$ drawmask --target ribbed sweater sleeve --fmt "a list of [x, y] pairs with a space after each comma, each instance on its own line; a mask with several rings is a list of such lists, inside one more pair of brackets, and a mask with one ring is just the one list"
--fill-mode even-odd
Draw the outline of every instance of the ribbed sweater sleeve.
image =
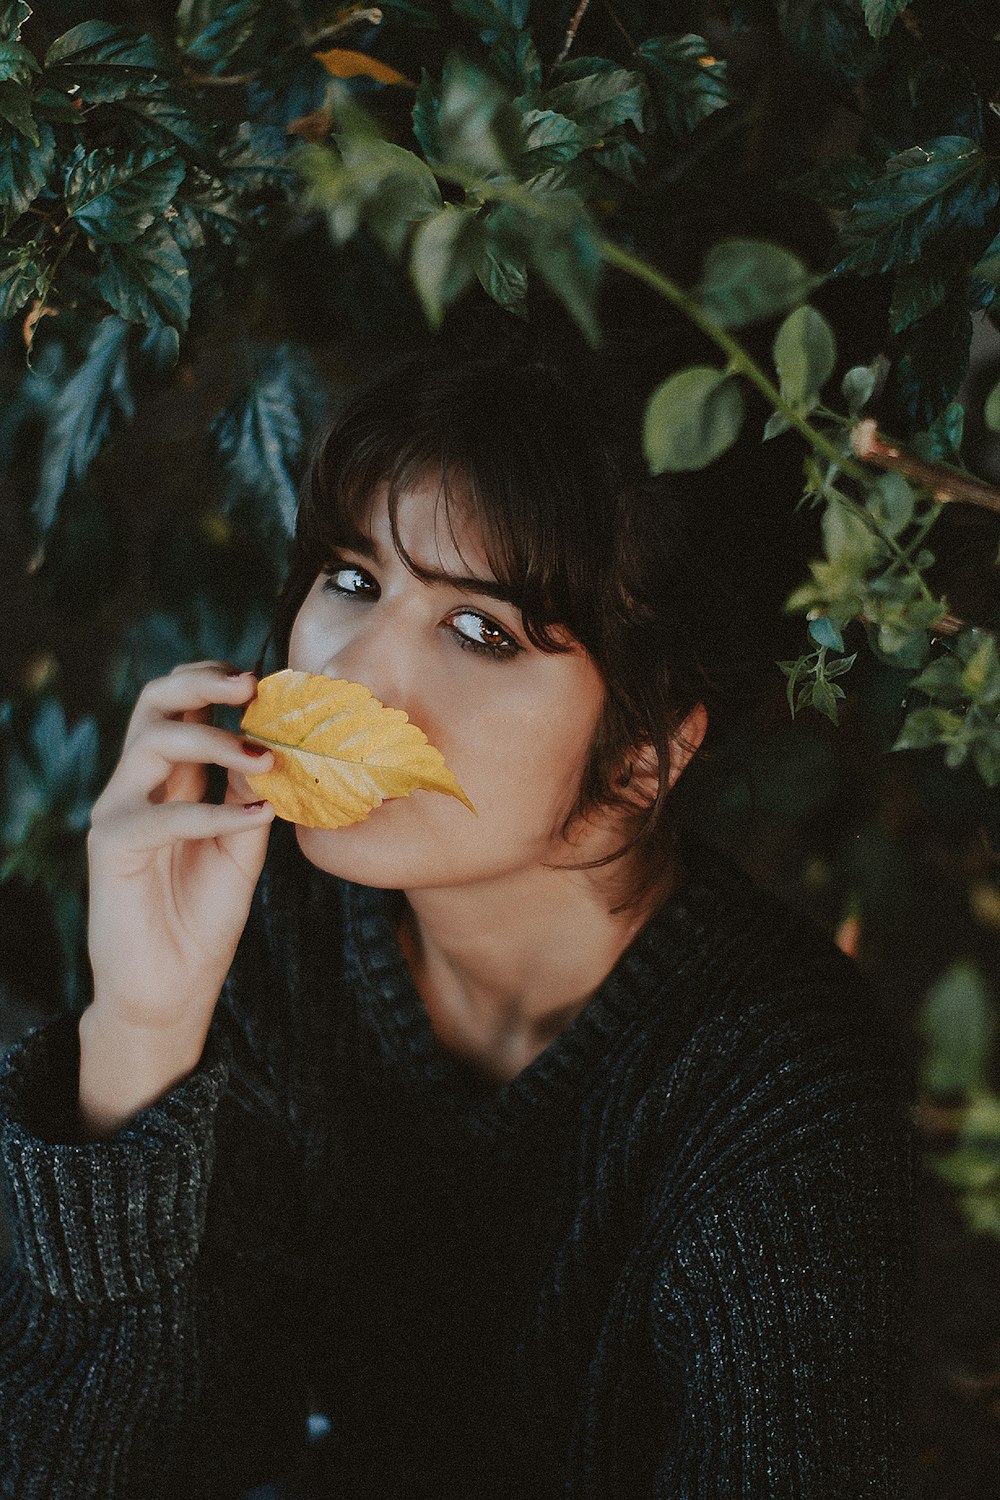
[[[252, 918], [224, 990], [201, 1062], [193, 1073], [104, 1142], [83, 1144], [73, 1138], [80, 1052], [75, 1017], [65, 1017], [31, 1033], [7, 1052], [0, 1068], [0, 1151], [16, 1253], [0, 1274], [0, 1494], [13, 1500], [163, 1500], [181, 1495], [219, 1500], [265, 1478], [302, 1441], [305, 1396], [284, 1355], [281, 1298], [262, 1283], [238, 1252], [257, 1193], [274, 1201], [278, 1221], [288, 1216], [290, 1169], [274, 1127], [282, 1112], [278, 1095], [260, 1081], [252, 1093], [234, 1086], [241, 1051], [259, 1043], [259, 997], [267, 991], [266, 953]], [[217, 1165], [226, 1182], [242, 1185], [219, 1196], [212, 1183]]]
[[653, 1340], [664, 1388], [670, 1435], [655, 1486], [656, 1500], [720, 1500], [735, 1495], [767, 1495], [769, 1500], [827, 1500], [838, 1494], [857, 1500], [896, 1500], [913, 1492], [907, 1424], [911, 1375], [906, 1334], [911, 1279], [913, 1141], [901, 1072], [873, 1037], [867, 1047], [855, 1023], [844, 1030], [836, 994], [820, 999], [812, 1025], [779, 1026], [747, 1047], [742, 1077], [706, 1091], [716, 1099], [689, 1157], [665, 1182], [657, 1219], [660, 1232], [650, 1311]]

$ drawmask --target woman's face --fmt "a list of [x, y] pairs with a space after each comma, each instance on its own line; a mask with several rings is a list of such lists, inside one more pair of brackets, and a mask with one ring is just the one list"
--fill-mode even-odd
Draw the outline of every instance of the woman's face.
[[452, 512], [453, 540], [437, 479], [418, 481], [401, 496], [397, 522], [403, 545], [416, 563], [457, 580], [425, 582], [409, 572], [393, 545], [384, 490], [376, 494], [367, 546], [342, 548], [316, 580], [296, 616], [290, 636], [288, 667], [361, 682], [386, 706], [403, 709], [439, 751], [476, 808], [478, 817], [452, 797], [424, 790], [384, 803], [362, 822], [335, 831], [297, 827], [299, 844], [309, 861], [331, 873], [375, 887], [418, 889], [503, 880], [548, 863], [577, 863], [593, 845], [563, 840], [559, 832], [574, 803], [605, 697], [604, 683], [594, 662], [578, 643], [568, 653], [544, 653], [529, 644], [516, 605], [489, 595], [488, 584], [495, 584], [475, 521]]

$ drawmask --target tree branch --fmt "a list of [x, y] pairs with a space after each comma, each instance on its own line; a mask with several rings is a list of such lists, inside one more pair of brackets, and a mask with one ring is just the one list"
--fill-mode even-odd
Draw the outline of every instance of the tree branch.
[[579, 25], [587, 9], [590, 0], [581, 0], [571, 20], [561, 49], [554, 61], [553, 67], [557, 65], [565, 59], [575, 39]]
[[851, 432], [851, 447], [857, 458], [883, 469], [898, 472], [928, 490], [938, 502], [961, 501], [1000, 513], [1000, 490], [948, 466], [927, 462], [885, 441], [879, 436], [875, 419], [864, 419]]

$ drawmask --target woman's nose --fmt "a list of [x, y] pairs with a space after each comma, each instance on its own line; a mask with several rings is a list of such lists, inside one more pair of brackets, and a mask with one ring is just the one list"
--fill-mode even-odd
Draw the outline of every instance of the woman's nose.
[[374, 613], [365, 624], [330, 660], [323, 669], [326, 674], [360, 683], [368, 689], [385, 706], [403, 709], [414, 722], [418, 722], [419, 697], [411, 648], [392, 609], [379, 607], [377, 619]]

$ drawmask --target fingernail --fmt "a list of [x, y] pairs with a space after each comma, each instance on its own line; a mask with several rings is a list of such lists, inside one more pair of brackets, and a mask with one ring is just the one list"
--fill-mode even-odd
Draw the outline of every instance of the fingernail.
[[240, 670], [233, 670], [226, 673], [225, 675], [227, 679], [235, 679], [252, 675], [251, 673]]
[[241, 741], [242, 748], [245, 753], [254, 756], [262, 756], [270, 753], [268, 747], [246, 741]]
[[260, 800], [247, 804], [243, 804], [243, 810], [246, 812], [261, 810], [266, 804], [264, 800]]

